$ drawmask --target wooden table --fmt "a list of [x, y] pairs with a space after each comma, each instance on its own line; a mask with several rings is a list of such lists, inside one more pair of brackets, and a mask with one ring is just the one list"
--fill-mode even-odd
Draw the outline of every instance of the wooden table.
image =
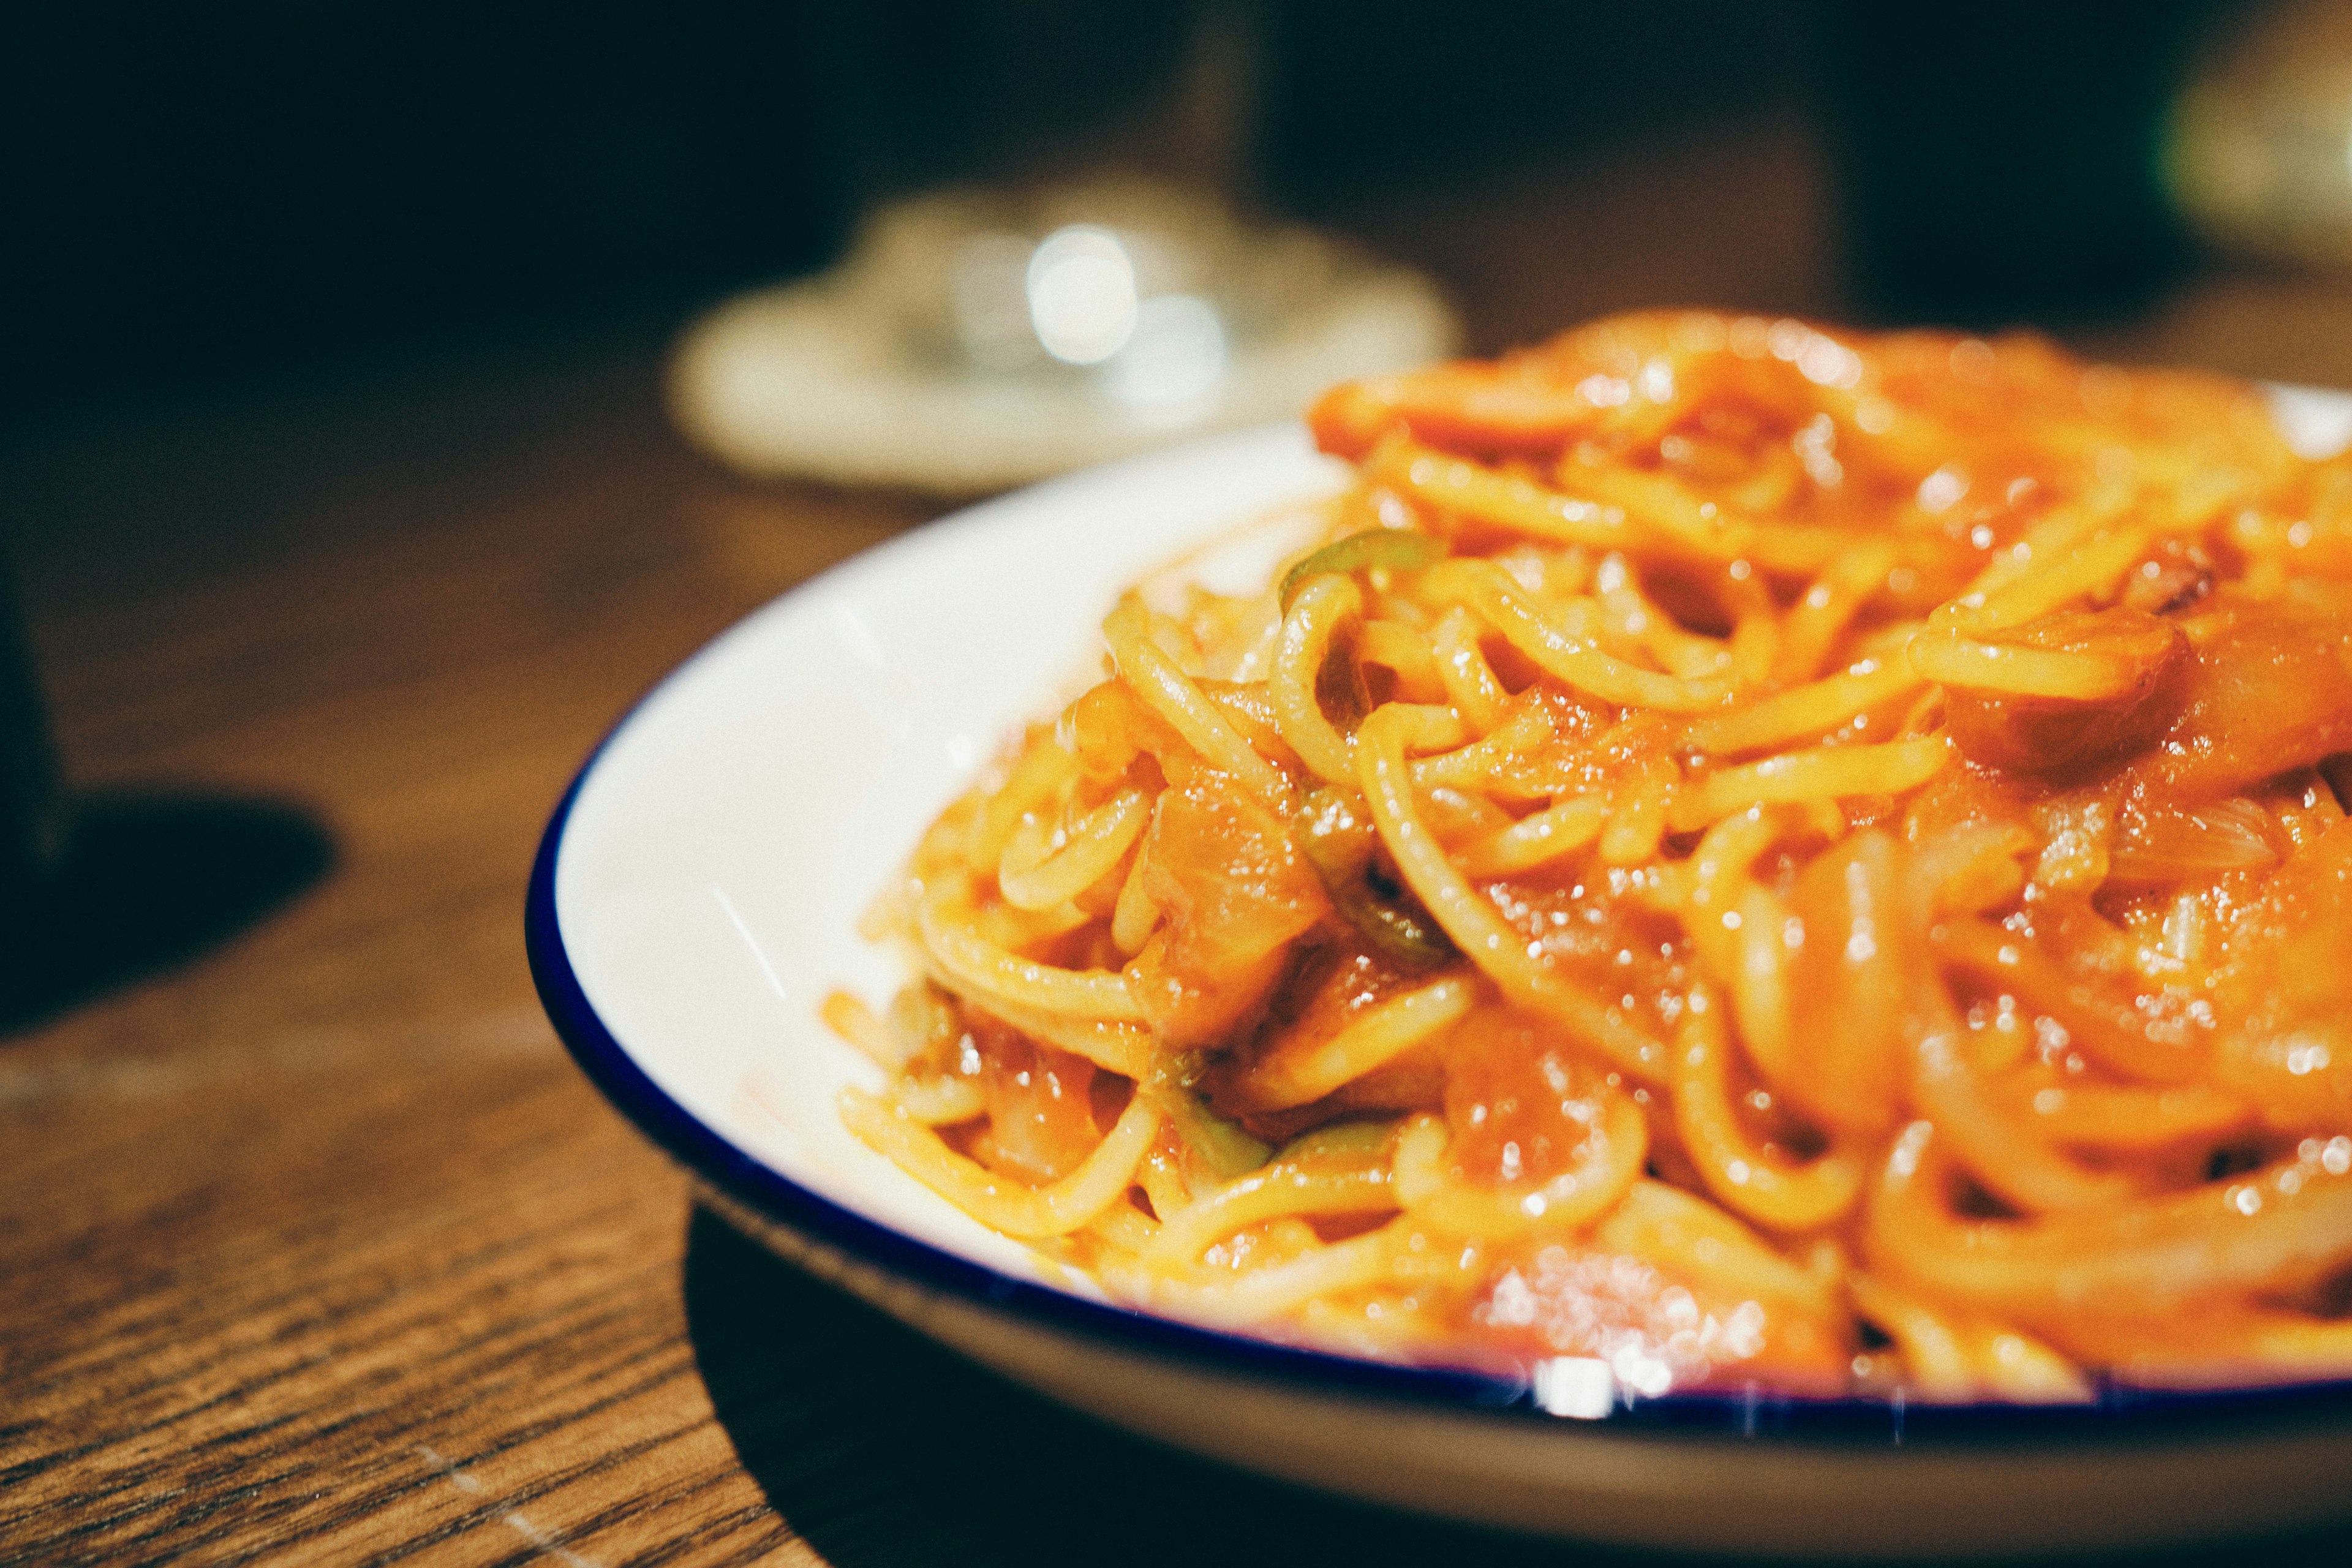
[[[20, 451], [0, 472], [0, 495], [67, 766], [100, 821], [168, 825], [184, 898], [242, 876], [256, 900], [318, 871], [263, 918], [184, 962], [0, 1039], [0, 1560], [640, 1563], [1401, 1564], [1556, 1562], [1559, 1551], [1330, 1502], [1174, 1456], [1053, 1408], [777, 1263], [691, 1205], [683, 1179], [603, 1104], [555, 1043], [532, 994], [519, 939], [522, 885], [543, 817], [600, 731], [649, 682], [730, 621], [827, 563], [928, 517], [913, 500], [740, 483], [682, 449], [657, 405], [658, 342], [648, 338], [181, 416]], [[1836, 307], [1810, 142], [1786, 126], [1366, 216], [1365, 232], [1454, 283], [1484, 347], [1607, 307], [1680, 298], [1819, 310]], [[2352, 385], [2352, 295], [2292, 280], [2206, 281], [2104, 345]], [[2352, 1537], [2280, 1544], [2277, 1562], [2342, 1562]]]

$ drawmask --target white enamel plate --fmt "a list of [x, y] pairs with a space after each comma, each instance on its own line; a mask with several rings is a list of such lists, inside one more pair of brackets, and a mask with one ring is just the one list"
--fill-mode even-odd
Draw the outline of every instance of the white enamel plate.
[[[1342, 482], [1297, 428], [1280, 427], [1217, 439], [1021, 491], [902, 537], [789, 593], [721, 637], [656, 687], [590, 759], [546, 831], [529, 900], [530, 961], [549, 1012], [580, 1063], [625, 1115], [693, 1172], [715, 1205], [782, 1253], [1003, 1373], [1122, 1426], [1247, 1468], [1400, 1507], [1561, 1536], [1672, 1547], [1814, 1555], [1949, 1554], [2142, 1544], [2313, 1521], [2352, 1511], [2352, 1386], [2189, 1395], [2113, 1394], [2085, 1408], [1932, 1407], [1793, 1400], [1766, 1393], [1636, 1400], [1559, 1379], [1525, 1384], [1283, 1348], [1127, 1310], [971, 1221], [848, 1137], [834, 1111], [841, 1085], [880, 1087], [878, 1070], [819, 1024], [817, 1005], [837, 985], [879, 1000], [901, 977], [854, 931], [861, 910], [980, 762], [1096, 668], [1096, 628], [1120, 587], [1202, 541]], [[2352, 400], [2305, 394], [2282, 415], [2316, 445], [2352, 422]]]

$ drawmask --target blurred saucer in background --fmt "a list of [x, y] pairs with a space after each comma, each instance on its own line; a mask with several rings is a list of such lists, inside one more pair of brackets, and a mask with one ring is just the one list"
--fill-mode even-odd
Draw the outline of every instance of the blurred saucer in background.
[[1331, 382], [1416, 364], [1454, 352], [1460, 333], [1455, 315], [1426, 278], [1372, 261], [1337, 239], [1295, 226], [1255, 227], [1202, 192], [1143, 180], [1108, 180], [1020, 194], [961, 188], [904, 200], [873, 215], [841, 265], [812, 279], [749, 293], [722, 304], [688, 330], [672, 358], [669, 392], [674, 417], [695, 444], [742, 471], [965, 495], [1002, 489], [1206, 432], [1291, 418]]

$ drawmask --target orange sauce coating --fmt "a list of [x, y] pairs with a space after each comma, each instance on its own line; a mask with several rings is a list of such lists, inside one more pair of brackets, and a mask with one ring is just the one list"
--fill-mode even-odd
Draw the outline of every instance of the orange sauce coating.
[[1068, 1200], [1045, 1242], [1146, 1305], [1367, 1353], [1484, 1364], [1590, 1357], [1635, 1394], [1758, 1379], [1806, 1393], [1904, 1385], [1923, 1397], [2074, 1399], [2102, 1377], [2174, 1384], [2346, 1375], [2352, 1355], [2352, 460], [2298, 457], [2254, 390], [2213, 376], [2087, 366], [2037, 339], [1845, 333], [1783, 321], [1665, 311], [1605, 320], [1528, 352], [1337, 387], [1309, 415], [1316, 439], [1358, 472], [1280, 596], [1129, 598], [1108, 624], [1111, 672], [931, 830], [891, 907], [922, 957], [934, 1023], [900, 1042], [902, 1078], [976, 1084], [926, 1131], [861, 1132], [942, 1191], [973, 1189], [950, 1158]]

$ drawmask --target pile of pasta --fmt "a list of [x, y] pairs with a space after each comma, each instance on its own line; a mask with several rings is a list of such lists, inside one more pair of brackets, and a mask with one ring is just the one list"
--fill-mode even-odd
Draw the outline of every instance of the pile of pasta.
[[1609, 318], [1516, 355], [1339, 386], [1311, 414], [1318, 442], [1355, 467], [1311, 548], [1262, 594], [1129, 593], [1105, 621], [1106, 678], [1020, 742], [929, 831], [871, 924], [904, 942], [917, 978], [881, 1010], [836, 994], [825, 1016], [887, 1069], [886, 1089], [843, 1096], [847, 1126], [934, 1191], [1145, 1309], [1356, 1354], [1502, 1370], [1589, 1357], [1628, 1395], [1723, 1386], [1949, 1399], [2076, 1400], [2110, 1382], [2179, 1386], [2352, 1376], [2352, 460], [2299, 458], [2253, 388], [2209, 376], [2088, 366], [2037, 338], [1846, 333], [1798, 322], [1683, 311]]

